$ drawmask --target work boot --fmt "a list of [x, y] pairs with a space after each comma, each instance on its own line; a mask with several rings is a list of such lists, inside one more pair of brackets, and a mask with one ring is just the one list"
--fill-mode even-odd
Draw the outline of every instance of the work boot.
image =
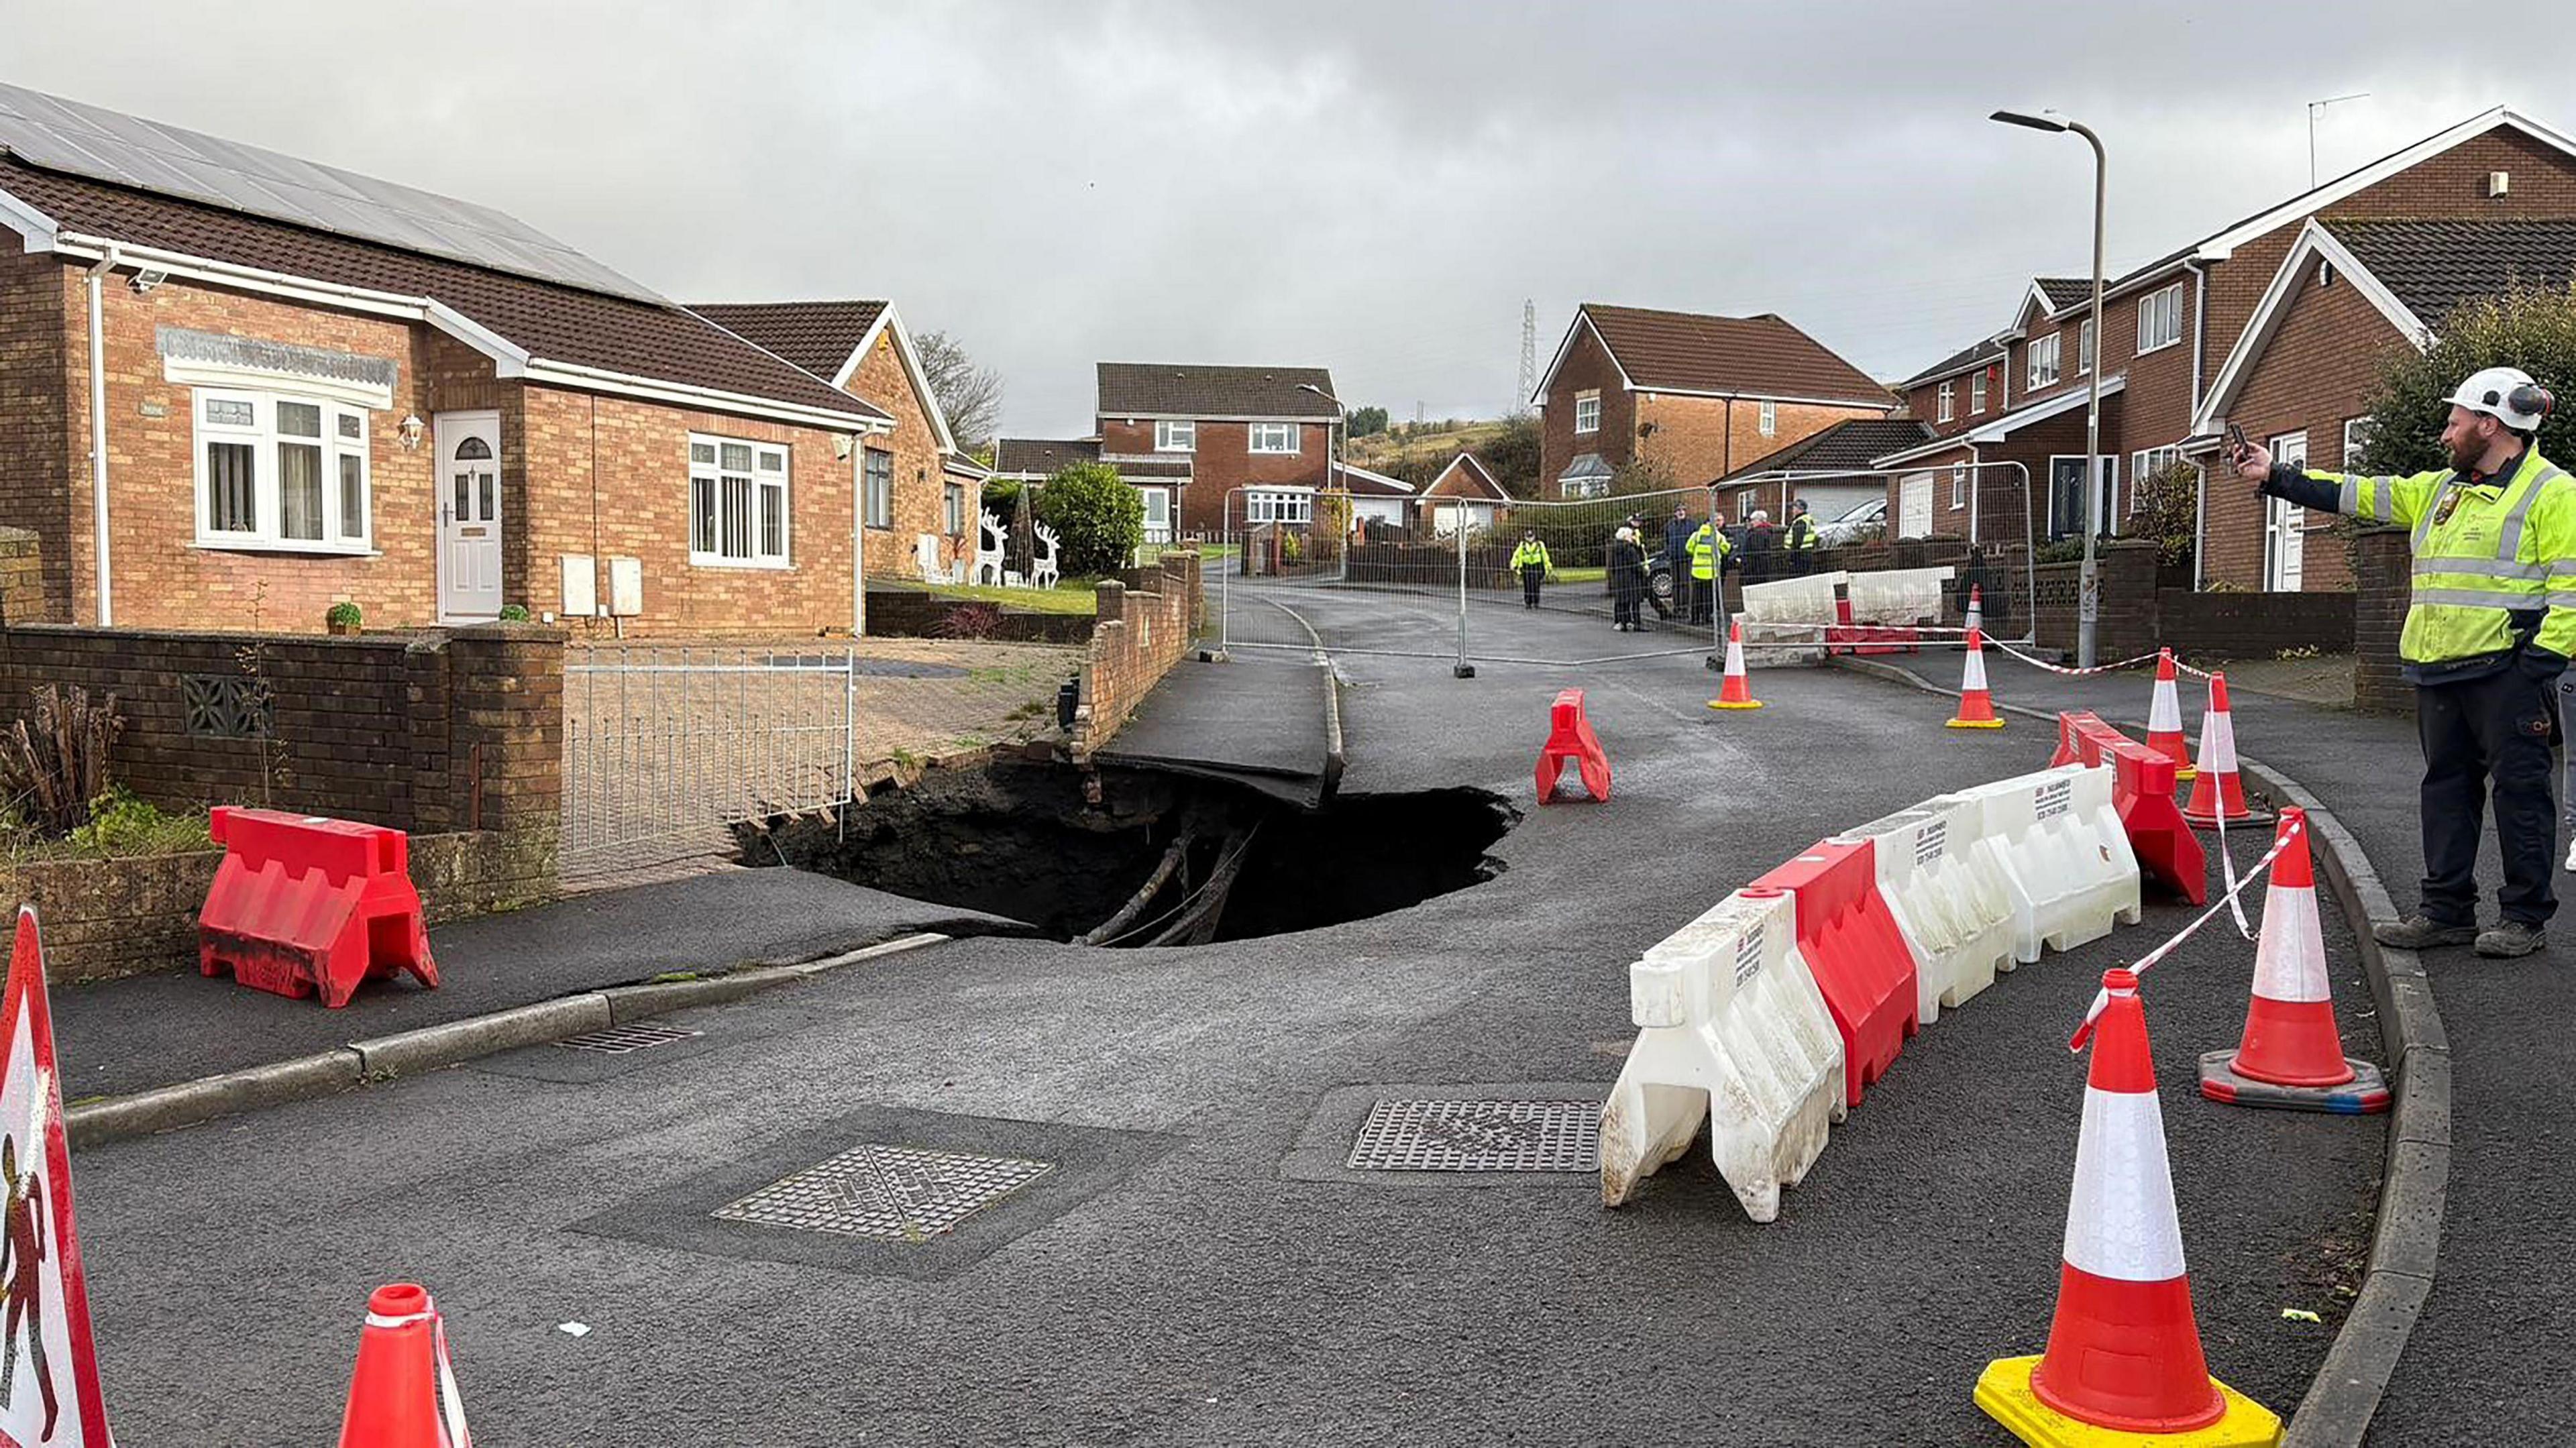
[[2478, 934], [2475, 941], [2476, 955], [2489, 958], [2518, 958], [2539, 951], [2545, 944], [2545, 936], [2541, 927], [2529, 922], [2506, 919], [2494, 927]]
[[2436, 922], [2420, 912], [2394, 922], [2379, 923], [2373, 927], [2374, 938], [2382, 945], [2411, 950], [2466, 944], [2481, 938], [2475, 924], [2447, 924]]
[[2568, 872], [2576, 873], [2576, 838], [2571, 838], [2568, 856], [2564, 867]]

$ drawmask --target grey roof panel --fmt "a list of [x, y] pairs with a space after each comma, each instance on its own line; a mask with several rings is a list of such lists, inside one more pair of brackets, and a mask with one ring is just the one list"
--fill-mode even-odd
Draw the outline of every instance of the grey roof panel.
[[651, 290], [500, 212], [247, 145], [0, 83], [0, 148], [28, 165], [181, 199], [209, 203], [284, 222], [612, 295], [659, 302]]

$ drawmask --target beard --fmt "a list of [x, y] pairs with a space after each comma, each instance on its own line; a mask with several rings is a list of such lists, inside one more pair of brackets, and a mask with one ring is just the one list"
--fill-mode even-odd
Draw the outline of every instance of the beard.
[[2481, 441], [2472, 440], [2463, 443], [2450, 445], [2449, 450], [2454, 470], [2464, 473], [2473, 470], [2483, 457], [2487, 449], [2487, 444]]

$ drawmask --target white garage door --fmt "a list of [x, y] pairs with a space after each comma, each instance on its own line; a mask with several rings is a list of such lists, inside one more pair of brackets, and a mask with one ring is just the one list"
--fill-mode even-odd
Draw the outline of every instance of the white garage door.
[[1900, 481], [1900, 505], [1897, 538], [1927, 538], [1932, 532], [1933, 474], [1926, 472], [1907, 476]]

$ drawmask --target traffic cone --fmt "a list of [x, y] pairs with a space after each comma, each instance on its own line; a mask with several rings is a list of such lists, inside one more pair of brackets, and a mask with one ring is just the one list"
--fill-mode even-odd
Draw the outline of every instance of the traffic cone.
[[1740, 615], [1730, 619], [1730, 629], [1724, 664], [1724, 677], [1720, 697], [1707, 703], [1709, 708], [1720, 710], [1750, 710], [1764, 707], [1763, 702], [1751, 697], [1742, 646]]
[[2260, 818], [2247, 807], [2240, 777], [2227, 690], [2223, 674], [2212, 674], [2209, 683], [2209, 699], [2202, 726], [2199, 769], [2190, 798], [2181, 812], [2195, 826], [2215, 826], [2223, 816], [2226, 823], [2250, 822]]
[[1973, 631], [1982, 630], [1982, 609], [1981, 586], [1972, 584], [1968, 602], [1965, 612], [1964, 624], [1967, 629]]
[[1975, 1403], [2024, 1443], [2052, 1448], [2167, 1441], [2196, 1448], [2268, 1448], [2281, 1442], [2280, 1418], [2210, 1377], [2194, 1317], [2143, 1009], [2134, 972], [2105, 971], [2100, 1015], [2086, 1027], [2093, 1034], [2082, 1123], [2062, 1250], [2060, 1289], [2046, 1353], [1990, 1362], [1975, 1388]]
[[1994, 711], [1982, 656], [1982, 634], [1979, 628], [1972, 626], [1967, 631], [1962, 693], [1957, 715], [1946, 724], [1950, 728], [2000, 729], [2005, 721]]
[[416, 1284], [400, 1283], [382, 1287], [371, 1295], [339, 1441], [340, 1448], [470, 1448], [471, 1443], [448, 1358], [442, 1322], [425, 1289]]
[[2333, 1008], [2304, 810], [2290, 806], [2281, 811], [2275, 841], [2286, 841], [2270, 872], [2248, 1013], [2239, 1048], [2203, 1054], [2199, 1068], [2201, 1093], [2209, 1099], [2236, 1104], [2368, 1115], [2389, 1109], [2392, 1097], [2378, 1066], [2345, 1057]]
[[2152, 691], [2146, 745], [2174, 762], [2176, 780], [2192, 780], [2197, 774], [2183, 730], [2177, 690], [2175, 665], [2171, 649], [2159, 649], [2158, 668]]

